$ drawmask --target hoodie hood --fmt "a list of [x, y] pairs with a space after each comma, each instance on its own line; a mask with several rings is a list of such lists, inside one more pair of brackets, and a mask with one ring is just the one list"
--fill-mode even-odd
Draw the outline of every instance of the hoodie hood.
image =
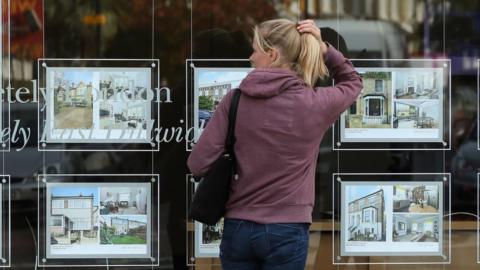
[[296, 73], [288, 69], [274, 68], [270, 68], [266, 69], [256, 68], [244, 78], [239, 87], [243, 93], [249, 96], [259, 98], [267, 98], [275, 96], [288, 89], [301, 89], [306, 87], [305, 83], [300, 79]]

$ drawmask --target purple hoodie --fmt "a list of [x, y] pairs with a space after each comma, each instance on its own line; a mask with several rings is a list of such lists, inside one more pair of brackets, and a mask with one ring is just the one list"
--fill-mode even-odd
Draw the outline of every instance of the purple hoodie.
[[[239, 104], [235, 130], [236, 143], [234, 149], [237, 160], [239, 179], [232, 181], [225, 217], [249, 220], [260, 223], [277, 223], [300, 222], [311, 223], [311, 216], [314, 203], [315, 171], [320, 142], [324, 134], [340, 115], [344, 111], [355, 101], [362, 88], [361, 78], [354, 70], [350, 61], [330, 45], [326, 55], [326, 66], [337, 84], [332, 87], [311, 89], [294, 72], [287, 69], [255, 69], [239, 84], [242, 92]], [[205, 174], [213, 163], [223, 151], [228, 125], [228, 113], [233, 92], [229, 92], [220, 103], [217, 109], [190, 155], [188, 165], [192, 173], [199, 176]]]

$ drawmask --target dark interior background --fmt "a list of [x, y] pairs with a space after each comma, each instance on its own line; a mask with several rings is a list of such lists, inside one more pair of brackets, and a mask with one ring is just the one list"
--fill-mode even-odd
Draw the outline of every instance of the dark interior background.
[[[325, 38], [351, 58], [431, 58], [447, 58], [452, 60], [451, 90], [452, 94], [452, 149], [448, 151], [354, 151], [336, 152], [332, 150], [331, 132], [327, 133], [322, 143], [317, 166], [315, 220], [330, 220], [332, 216], [332, 172], [363, 172], [406, 173], [443, 172], [452, 173], [452, 211], [454, 220], [476, 220], [470, 214], [477, 213], [477, 175], [480, 171], [480, 155], [477, 149], [477, 60], [480, 56], [480, 2], [468, 0], [414, 0], [410, 1], [352, 0], [313, 1], [299, 0], [80, 0], [10, 0], [9, 11], [4, 0], [3, 13], [4, 62], [10, 60], [11, 74], [3, 74], [4, 81], [10, 80], [13, 88], [30, 87], [37, 74], [37, 59], [42, 58], [151, 58], [160, 59], [160, 85], [170, 87], [173, 102], [160, 104], [160, 126], [164, 128], [185, 127], [184, 121], [189, 107], [185, 107], [185, 61], [190, 58], [203, 59], [247, 59], [251, 51], [249, 47], [252, 26], [264, 20], [280, 17], [295, 20], [307, 18], [316, 19], [319, 27], [330, 27], [331, 21], [339, 20], [345, 28], [335, 30], [339, 33], [325, 31]], [[37, 219], [37, 205], [36, 174], [41, 173], [156, 173], [160, 174], [161, 212], [160, 240], [161, 244], [161, 269], [186, 269], [186, 195], [185, 175], [187, 175], [185, 141], [162, 143], [158, 153], [117, 152], [38, 152], [37, 147], [37, 122], [36, 103], [11, 104], [11, 126], [17, 118], [23, 127], [32, 128], [32, 137], [24, 151], [17, 151], [18, 143], [11, 142], [11, 150], [3, 155], [4, 173], [11, 175], [12, 211], [12, 269], [34, 269], [36, 224], [43, 221]], [[348, 40], [348, 27], [361, 22], [382, 23], [385, 27], [364, 29], [365, 35], [373, 33], [384, 38], [381, 43], [358, 42], [366, 45], [358, 50], [358, 44], [340, 43], [341, 39]], [[6, 50], [10, 34], [10, 53]], [[10, 29], [6, 19], [10, 12]]]

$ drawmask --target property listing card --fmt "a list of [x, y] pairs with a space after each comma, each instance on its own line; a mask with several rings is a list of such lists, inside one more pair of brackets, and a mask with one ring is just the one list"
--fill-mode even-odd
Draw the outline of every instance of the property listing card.
[[442, 182], [342, 182], [341, 229], [342, 242], [341, 251], [342, 255], [351, 256], [374, 256], [379, 255], [398, 256], [441, 255], [443, 234], [443, 197]]
[[47, 253], [52, 258], [78, 258], [137, 257], [150, 257], [150, 247], [151, 227], [150, 220], [150, 183], [48, 183], [47, 190]]
[[[224, 223], [224, 219], [222, 217], [217, 224], [213, 225], [209, 225], [196, 221], [194, 222], [195, 226], [194, 243], [194, 251], [195, 257], [202, 258], [215, 258], [219, 257], [220, 251], [220, 245], [223, 234]], [[198, 183], [194, 183], [194, 189], [196, 190]]]
[[363, 90], [357, 99], [347, 111], [342, 114], [340, 121], [341, 128], [340, 132], [342, 142], [443, 142], [444, 112], [444, 99], [446, 84], [445, 78], [448, 74], [442, 67], [420, 68], [394, 68], [360, 67], [356, 69], [363, 81]]
[[46, 132], [42, 136], [42, 140], [50, 142], [60, 141], [65, 142], [151, 142], [151, 130], [153, 126], [151, 102], [153, 97], [153, 92], [151, 84], [151, 68], [87, 68], [53, 67], [47, 69], [46, 92], [47, 97], [46, 104]]

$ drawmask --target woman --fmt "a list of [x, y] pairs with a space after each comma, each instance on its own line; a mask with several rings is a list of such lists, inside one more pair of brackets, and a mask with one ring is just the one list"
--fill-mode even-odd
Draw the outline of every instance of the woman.
[[[220, 256], [223, 269], [304, 269], [307, 255], [309, 228], [314, 201], [314, 181], [316, 161], [322, 136], [334, 122], [356, 99], [362, 88], [361, 79], [354, 70], [350, 61], [332, 47], [322, 41], [319, 28], [310, 19], [296, 24], [288, 20], [279, 19], [264, 22], [254, 28], [253, 51], [250, 60], [255, 68], [240, 84], [241, 95], [237, 116], [235, 134], [236, 142], [234, 148], [239, 178], [232, 182], [229, 201], [227, 202]], [[199, 176], [204, 174], [223, 151], [228, 125], [228, 112], [232, 95], [230, 91], [223, 99], [189, 157], [188, 166], [193, 174]], [[336, 86], [315, 89], [315, 82], [329, 74], [335, 79]]]

